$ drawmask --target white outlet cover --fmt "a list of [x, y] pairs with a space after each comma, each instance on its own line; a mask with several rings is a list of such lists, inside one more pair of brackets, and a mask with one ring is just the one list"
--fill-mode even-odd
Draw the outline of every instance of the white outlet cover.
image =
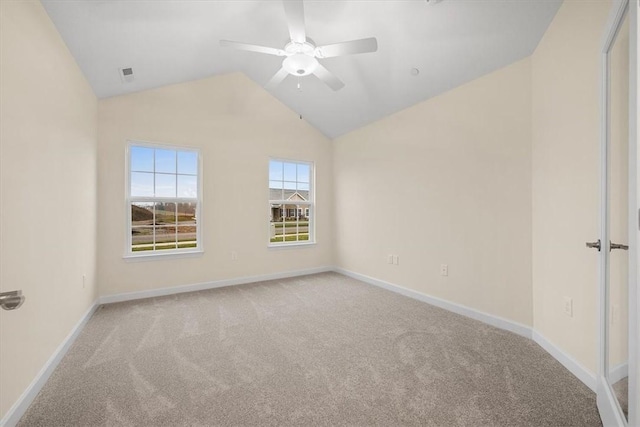
[[564, 311], [567, 316], [572, 317], [573, 317], [573, 301], [571, 297], [565, 297], [564, 300]]
[[440, 270], [441, 276], [448, 276], [448, 265], [446, 264], [441, 264], [441, 266]]

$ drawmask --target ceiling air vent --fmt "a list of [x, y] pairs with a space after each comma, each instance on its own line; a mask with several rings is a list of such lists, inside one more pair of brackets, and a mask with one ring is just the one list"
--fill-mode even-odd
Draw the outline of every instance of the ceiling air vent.
[[120, 77], [123, 83], [129, 83], [134, 81], [134, 76], [133, 71], [131, 67], [127, 68], [123, 68], [119, 69], [120, 75]]

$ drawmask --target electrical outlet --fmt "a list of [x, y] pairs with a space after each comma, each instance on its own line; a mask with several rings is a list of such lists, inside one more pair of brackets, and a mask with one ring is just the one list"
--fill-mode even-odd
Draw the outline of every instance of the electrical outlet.
[[565, 314], [569, 317], [573, 317], [573, 301], [571, 297], [564, 297], [564, 310]]
[[84, 289], [86, 285], [86, 276], [84, 273], [82, 276], [82, 288]]
[[399, 255], [395, 255], [394, 258], [394, 263], [395, 265], [399, 265]]
[[448, 276], [448, 265], [446, 264], [441, 264], [440, 268], [440, 272], [441, 276]]
[[387, 263], [390, 264], [394, 264], [394, 255], [390, 254], [388, 255], [387, 256]]
[[238, 260], [238, 255], [237, 251], [231, 251], [231, 260], [236, 261]]

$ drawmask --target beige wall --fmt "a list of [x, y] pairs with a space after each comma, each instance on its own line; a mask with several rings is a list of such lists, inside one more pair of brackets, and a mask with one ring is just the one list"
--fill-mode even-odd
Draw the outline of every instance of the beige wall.
[[[230, 74], [97, 101], [39, 2], [1, 2], [2, 74], [0, 144], [1, 151], [1, 290], [23, 289], [28, 299], [23, 308], [13, 312], [0, 311], [0, 417], [5, 414], [97, 296], [334, 265], [530, 326], [591, 371], [595, 371], [597, 331], [596, 306], [596, 254], [584, 248], [584, 242], [598, 237], [599, 118], [598, 113], [599, 45], [610, 3], [565, 1], [533, 56], [348, 134], [332, 142], [242, 74]], [[203, 160], [203, 255], [191, 258], [144, 261], [125, 261], [125, 148], [127, 139], [201, 148]], [[317, 245], [298, 248], [267, 249], [268, 225], [267, 178], [269, 156], [316, 162]], [[563, 297], [573, 297], [574, 317], [564, 315]], [[399, 255], [399, 266], [386, 263], [388, 254]], [[449, 277], [440, 277], [440, 264], [449, 264]]]
[[[332, 162], [330, 141], [259, 86], [240, 73], [235, 73], [102, 100], [99, 104], [99, 242], [98, 246], [100, 293], [105, 295], [193, 284], [216, 280], [298, 270], [332, 265]], [[204, 255], [194, 258], [128, 262], [123, 259], [125, 248], [125, 148], [127, 139], [201, 148], [203, 163], [203, 208], [202, 212]], [[317, 245], [294, 248], [269, 249], [267, 245], [269, 233], [268, 178], [269, 156], [315, 162], [317, 215], [316, 235]], [[231, 251], [237, 251], [238, 261], [231, 260]]]
[[[0, 288], [3, 292], [22, 288], [27, 300], [18, 311], [0, 311], [0, 419], [6, 414], [97, 296], [96, 261], [97, 100], [40, 3], [29, 1], [0, 1], [0, 151]], [[83, 274], [86, 278], [83, 289]]]
[[[595, 241], [599, 235], [599, 108], [600, 44], [610, 6], [608, 1], [581, 2], [565, 1], [532, 57], [532, 97], [533, 260], [534, 327], [541, 334], [592, 372], [596, 372], [597, 344], [597, 252], [585, 248], [585, 241]], [[564, 297], [573, 298], [573, 318], [564, 314]]]
[[[531, 264], [531, 79], [529, 58], [507, 67], [341, 137], [334, 142], [336, 234], [336, 260], [340, 267], [527, 325], [532, 325]], [[399, 265], [388, 265], [387, 254], [399, 255]], [[440, 277], [440, 264], [448, 264], [449, 277]]]

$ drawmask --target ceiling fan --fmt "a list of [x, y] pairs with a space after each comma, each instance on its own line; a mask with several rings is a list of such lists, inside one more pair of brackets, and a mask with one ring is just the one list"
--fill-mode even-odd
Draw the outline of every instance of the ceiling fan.
[[225, 47], [231, 47], [237, 49], [285, 57], [282, 63], [282, 67], [270, 80], [265, 86], [268, 89], [275, 89], [288, 75], [303, 76], [313, 74], [335, 91], [344, 87], [344, 83], [320, 63], [318, 59], [354, 54], [373, 52], [377, 51], [377, 41], [374, 37], [321, 46], [316, 46], [312, 39], [306, 38], [303, 0], [283, 0], [284, 8], [291, 40], [281, 49], [225, 40], [220, 40], [220, 46]]

